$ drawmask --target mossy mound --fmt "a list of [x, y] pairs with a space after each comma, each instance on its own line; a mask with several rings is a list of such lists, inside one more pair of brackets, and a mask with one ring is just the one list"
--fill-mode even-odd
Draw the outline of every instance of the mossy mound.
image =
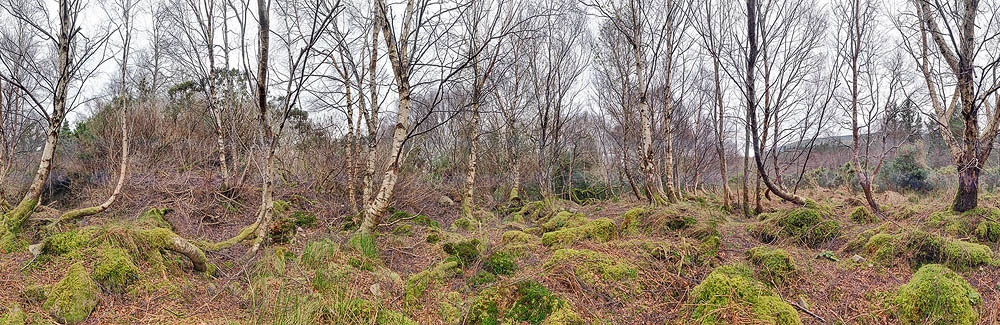
[[128, 286], [138, 279], [139, 273], [138, 268], [126, 250], [115, 248], [99, 250], [99, 257], [93, 269], [92, 277], [100, 283], [105, 288], [112, 292], [124, 292]]
[[502, 251], [498, 251], [490, 254], [483, 265], [484, 270], [496, 275], [512, 275], [518, 268], [518, 266], [513, 255]]
[[662, 234], [673, 231], [690, 228], [694, 226], [698, 223], [697, 219], [690, 215], [697, 213], [696, 208], [687, 203], [679, 203], [659, 209], [650, 209], [641, 207], [630, 209], [622, 215], [621, 220], [622, 220], [620, 230], [622, 234], [636, 234], [645, 233]]
[[676, 240], [662, 241], [664, 240], [641, 240], [637, 239], [617, 242], [613, 242], [611, 245], [627, 249], [634, 249], [653, 259], [667, 261], [679, 267], [686, 266], [696, 266], [705, 265], [712, 261], [718, 254], [721, 244], [721, 239], [717, 236], [712, 236], [700, 241], [689, 238], [680, 238]]
[[773, 290], [762, 283], [752, 278], [752, 270], [743, 265], [738, 264], [718, 267], [714, 270], [699, 284], [693, 290], [691, 296], [693, 308], [690, 321], [705, 324], [761, 323], [772, 324], [801, 324], [798, 314], [794, 308], [775, 294]]
[[471, 239], [469, 240], [465, 240], [447, 243], [441, 246], [444, 252], [450, 255], [449, 259], [458, 262], [460, 266], [465, 267], [479, 260], [480, 254], [482, 250], [482, 245], [478, 239]]
[[583, 324], [582, 320], [562, 298], [552, 293], [540, 283], [530, 280], [524, 280], [511, 285], [497, 286], [483, 290], [477, 296], [466, 318], [467, 323], [474, 324], [518, 324], [522, 323], [537, 324]]
[[540, 226], [543, 231], [548, 232], [571, 227], [578, 227], [588, 223], [589, 221], [583, 214], [566, 211], [560, 211], [551, 217], [546, 219]]
[[551, 247], [564, 247], [576, 242], [587, 239], [598, 243], [606, 242], [616, 237], [616, 232], [617, 226], [613, 220], [606, 218], [599, 218], [577, 227], [567, 228], [544, 233], [541, 239], [543, 245]]
[[746, 256], [749, 262], [759, 268], [761, 272], [766, 278], [775, 283], [781, 283], [786, 281], [792, 276], [796, 269], [788, 252], [783, 249], [774, 249], [763, 246], [759, 246], [751, 249], [746, 252]]
[[43, 304], [43, 308], [54, 318], [63, 324], [76, 324], [82, 322], [92, 313], [98, 302], [98, 286], [91, 278], [82, 263], [76, 263], [69, 267], [65, 276], [50, 289], [47, 298]]
[[624, 287], [617, 284], [629, 282], [637, 277], [638, 271], [634, 266], [620, 259], [598, 252], [590, 250], [558, 249], [542, 266], [549, 272], [568, 272], [585, 284], [605, 288], [620, 296], [625, 297], [640, 290], [637, 286], [632, 285]]
[[855, 222], [861, 224], [869, 224], [878, 222], [878, 217], [876, 216], [866, 208], [862, 206], [859, 206], [854, 208], [854, 209], [849, 216], [850, 219]]
[[0, 316], [0, 325], [23, 325], [27, 323], [27, 314], [19, 307], [21, 306], [15, 304], [15, 305], [6, 308], [6, 309]]
[[550, 200], [543, 200], [541, 201], [534, 201], [525, 203], [520, 209], [511, 215], [512, 220], [518, 222], [536, 222], [542, 219], [555, 214], [559, 210], [555, 203]]
[[996, 242], [1000, 237], [1000, 209], [979, 207], [962, 213], [958, 213], [951, 211], [940, 211], [932, 213], [928, 218], [925, 223], [928, 228], [940, 230], [947, 234], [958, 237], [973, 237], [985, 242]]
[[[872, 234], [862, 233], [856, 241], [864, 241], [863, 251], [875, 261], [882, 264], [890, 264], [899, 259], [908, 261], [912, 267], [918, 267], [925, 264], [944, 264], [954, 269], [962, 270], [987, 264], [993, 261], [993, 252], [988, 246], [967, 242], [917, 230], [896, 234], [881, 232]], [[866, 240], [860, 236], [870, 235]]]
[[424, 295], [432, 284], [455, 275], [460, 269], [457, 261], [446, 261], [411, 276], [406, 281], [404, 297], [404, 303], [409, 309], [417, 306]]
[[899, 289], [892, 302], [896, 305], [896, 314], [900, 322], [907, 324], [974, 324], [978, 318], [978, 313], [975, 306], [980, 305], [982, 300], [978, 292], [974, 289], [959, 275], [945, 266], [938, 264], [930, 264], [922, 266], [912, 277], [910, 281]]
[[840, 225], [836, 221], [824, 219], [822, 211], [812, 208], [803, 207], [785, 211], [760, 215], [763, 220], [747, 225], [748, 232], [763, 243], [773, 243], [781, 239], [786, 239], [810, 247], [816, 247], [839, 236], [841, 232]]

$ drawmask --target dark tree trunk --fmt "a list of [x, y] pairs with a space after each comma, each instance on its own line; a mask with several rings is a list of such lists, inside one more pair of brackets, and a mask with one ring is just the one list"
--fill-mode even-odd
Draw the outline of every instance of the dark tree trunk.
[[[978, 185], [980, 170], [977, 166], [969, 166], [959, 171], [959, 185], [953, 206], [953, 210], [957, 212], [964, 212], [973, 209], [977, 207]], [[960, 163], [959, 166], [964, 165]]]

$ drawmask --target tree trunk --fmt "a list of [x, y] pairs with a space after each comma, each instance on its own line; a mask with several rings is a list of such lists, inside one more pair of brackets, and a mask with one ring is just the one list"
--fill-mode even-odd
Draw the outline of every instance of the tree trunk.
[[251, 253], [256, 253], [259, 249], [265, 238], [273, 216], [273, 188], [274, 154], [276, 143], [275, 135], [271, 125], [270, 110], [267, 101], [268, 88], [269, 50], [269, 0], [257, 0], [257, 5], [259, 25], [259, 44], [258, 73], [256, 87], [256, 100], [262, 137], [261, 142], [263, 146], [265, 167], [262, 174], [261, 204], [259, 208], [256, 223], [257, 236], [251, 249]]
[[477, 157], [480, 119], [478, 99], [474, 99], [472, 116], [470, 144], [468, 160], [468, 167], [465, 185], [466, 189], [462, 202], [462, 210], [465, 217], [470, 217], [474, 208], [474, 190], [476, 177]]
[[724, 110], [721, 88], [720, 71], [720, 63], [717, 56], [713, 56], [713, 72], [715, 91], [715, 96], [717, 115], [716, 127], [717, 147], [717, 153], [719, 157], [720, 178], [722, 185], [723, 207], [728, 210], [731, 209], [730, 196], [730, 190], [728, 181], [726, 152], [725, 151], [725, 141]]

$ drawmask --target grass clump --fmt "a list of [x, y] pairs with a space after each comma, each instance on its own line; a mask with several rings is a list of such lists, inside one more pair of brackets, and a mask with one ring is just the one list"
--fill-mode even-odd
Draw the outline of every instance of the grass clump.
[[315, 269], [318, 269], [327, 265], [336, 257], [339, 251], [339, 246], [330, 239], [322, 239], [322, 240], [310, 242], [303, 249], [299, 259], [299, 263], [304, 266]]
[[851, 220], [857, 223], [862, 224], [869, 224], [878, 222], [878, 218], [866, 208], [862, 206], [859, 206], [854, 208], [854, 209], [849, 216]]
[[476, 262], [479, 259], [481, 246], [479, 239], [472, 239], [457, 242], [445, 243], [442, 247], [444, 252], [450, 255], [449, 260], [455, 260], [460, 266], [464, 267]]
[[781, 283], [789, 279], [795, 271], [795, 267], [787, 251], [783, 249], [774, 249], [762, 246], [758, 246], [746, 251], [747, 259], [754, 265], [760, 268], [763, 275], [775, 283]]
[[750, 234], [762, 242], [767, 243], [773, 243], [782, 238], [787, 238], [808, 247], [816, 247], [840, 235], [840, 224], [833, 220], [825, 220], [822, 213], [816, 209], [802, 207], [778, 213], [762, 215], [763, 220], [748, 225], [747, 229]]
[[91, 276], [100, 283], [105, 288], [113, 292], [124, 292], [127, 287], [137, 280], [139, 271], [131, 257], [126, 250], [117, 248], [104, 249], [99, 251], [99, 257], [95, 265]]
[[606, 218], [599, 218], [578, 227], [566, 228], [550, 232], [547, 232], [542, 235], [542, 244], [550, 247], [555, 246], [560, 247], [568, 245], [585, 239], [589, 239], [595, 242], [607, 242], [615, 237], [617, 226], [613, 220]]
[[522, 323], [537, 324], [578, 324], [582, 322], [579, 317], [562, 298], [551, 292], [541, 284], [532, 280], [525, 280], [514, 284], [494, 287], [480, 291], [470, 309], [467, 320], [471, 324], [518, 324]]
[[98, 302], [98, 288], [82, 264], [78, 262], [69, 267], [65, 276], [50, 289], [47, 298], [43, 304], [43, 308], [54, 318], [62, 324], [76, 324], [82, 322], [92, 313]]
[[718, 267], [714, 270], [699, 284], [693, 290], [691, 296], [694, 307], [691, 317], [691, 321], [703, 324], [721, 324], [744, 323], [749, 319], [754, 323], [785, 324], [801, 324], [797, 311], [790, 305], [777, 296], [774, 291], [762, 283], [752, 278], [752, 270], [743, 265], [737, 264]]
[[929, 264], [923, 266], [914, 274], [908, 283], [899, 288], [893, 300], [896, 306], [896, 314], [900, 322], [907, 324], [974, 324], [979, 317], [975, 307], [983, 302], [979, 293], [974, 289], [959, 275], [945, 266], [938, 264]]
[[373, 269], [375, 265], [380, 263], [380, 258], [377, 245], [375, 241], [375, 235], [357, 232], [348, 241], [348, 247], [356, 252], [360, 254], [360, 258], [352, 258], [350, 262], [352, 265], [365, 270], [369, 270]]

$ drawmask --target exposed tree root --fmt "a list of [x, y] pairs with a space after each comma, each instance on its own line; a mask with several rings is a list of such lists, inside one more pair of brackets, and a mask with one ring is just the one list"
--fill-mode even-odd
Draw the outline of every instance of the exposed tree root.
[[235, 236], [229, 239], [219, 242], [197, 241], [193, 243], [204, 251], [213, 252], [232, 247], [233, 246], [245, 240], [253, 239], [257, 237], [256, 232], [258, 228], [258, 223], [256, 222], [245, 227]]

